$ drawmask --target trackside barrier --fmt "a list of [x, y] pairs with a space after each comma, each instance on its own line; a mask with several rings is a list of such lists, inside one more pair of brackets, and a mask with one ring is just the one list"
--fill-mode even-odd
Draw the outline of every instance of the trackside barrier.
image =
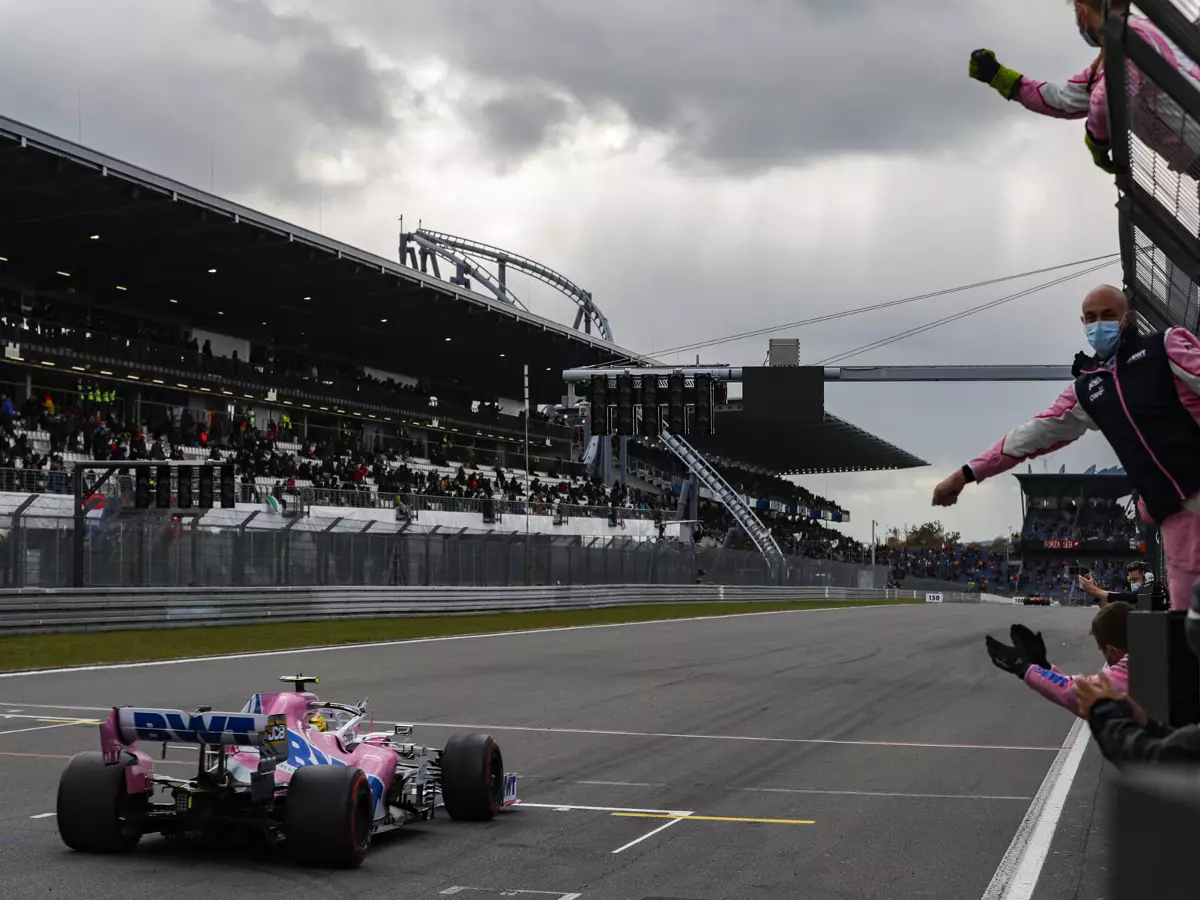
[[[476, 588], [446, 587], [364, 587], [337, 589], [285, 588], [65, 589], [0, 591], [0, 633], [14, 634], [44, 632], [97, 631], [207, 625], [255, 624], [350, 618], [370, 618], [579, 609], [651, 604], [834, 600], [867, 603], [901, 599], [922, 601], [922, 592], [824, 587], [777, 587], [706, 585], [610, 585]], [[943, 602], [978, 602], [978, 594], [942, 594]]]

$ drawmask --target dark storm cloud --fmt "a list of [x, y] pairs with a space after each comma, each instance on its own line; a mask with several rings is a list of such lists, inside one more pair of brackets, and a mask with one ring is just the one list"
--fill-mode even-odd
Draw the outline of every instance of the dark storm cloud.
[[372, 66], [364, 49], [346, 44], [331, 26], [314, 18], [274, 11], [262, 0], [212, 0], [214, 15], [217, 22], [234, 32], [268, 46], [291, 46], [299, 48], [300, 55], [287, 82], [299, 99], [327, 126], [345, 125], [385, 131], [395, 124], [388, 107], [388, 81]]
[[490, 147], [505, 159], [519, 158], [535, 151], [551, 139], [556, 128], [566, 120], [569, 112], [568, 104], [561, 98], [532, 88], [515, 90], [484, 102], [477, 113], [477, 124]]
[[[435, 4], [417, 3], [391, 26], [406, 55], [433, 54], [503, 87], [534, 81], [552, 85], [577, 100], [583, 112], [620, 108], [638, 128], [672, 136], [679, 157], [746, 174], [848, 152], [938, 154], [1004, 121], [1005, 106], [993, 92], [966, 77], [968, 53], [980, 44], [1025, 48], [1025, 62], [1039, 67], [1053, 56], [1037, 52], [1054, 20], [1042, 7], [1038, 27], [1030, 27], [1020, 12], [1039, 7], [1023, 0], [1006, 5], [1002, 33], [982, 5], [923, 0], [902, 4], [880, 0], [705, 0], [613, 0], [603, 4], [525, 0], [502, 3], [444, 0]], [[486, 117], [476, 125], [501, 152], [517, 145], [533, 149], [556, 132], [532, 130], [515, 142], [510, 128], [498, 134]], [[379, 18], [381, 30], [390, 26], [368, 0], [348, 0], [345, 16]], [[1051, 75], [1069, 75], [1087, 62], [1087, 49], [1079, 42], [1077, 58], [1062, 59]]]
[[[412, 97], [402, 77], [376, 68], [364, 47], [350, 43], [335, 24], [304, 15], [275, 13], [263, 0], [179, 0], [170, 10], [138, 0], [115, 0], [101, 9], [82, 0], [61, 0], [52, 29], [37, 4], [0, 10], [0, 112], [74, 140], [81, 129], [83, 143], [203, 188], [213, 187], [218, 193], [256, 192], [287, 201], [316, 202], [316, 177], [297, 166], [304, 154], [324, 154], [338, 159], [349, 147], [382, 145], [399, 128], [391, 109]], [[359, 188], [325, 186], [326, 196]], [[130, 21], [139, 21], [140, 32], [127, 28]]]

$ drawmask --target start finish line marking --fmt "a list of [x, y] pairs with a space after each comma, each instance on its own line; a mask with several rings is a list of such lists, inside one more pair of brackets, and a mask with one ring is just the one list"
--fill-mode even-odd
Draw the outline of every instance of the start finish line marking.
[[810, 825], [815, 824], [815, 820], [804, 820], [748, 817], [729, 817], [683, 814], [650, 813], [638, 812], [614, 812], [610, 815], [617, 817], [625, 817], [663, 819], [747, 823]]

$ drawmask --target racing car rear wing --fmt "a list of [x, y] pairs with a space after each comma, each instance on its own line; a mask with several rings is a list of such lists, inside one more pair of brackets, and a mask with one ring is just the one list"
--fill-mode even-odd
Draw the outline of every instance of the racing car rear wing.
[[123, 749], [139, 741], [168, 742], [222, 746], [258, 746], [286, 753], [287, 737], [286, 720], [283, 715], [268, 715], [237, 712], [213, 712], [203, 708], [193, 713], [168, 709], [125, 707], [114, 707], [110, 716], [100, 727], [102, 751], [106, 762], [117, 762]]

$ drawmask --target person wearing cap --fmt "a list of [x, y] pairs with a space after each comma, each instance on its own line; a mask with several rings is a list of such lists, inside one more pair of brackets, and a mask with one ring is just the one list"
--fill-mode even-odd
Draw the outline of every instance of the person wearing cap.
[[1187, 609], [1192, 584], [1200, 577], [1200, 339], [1180, 326], [1146, 335], [1140, 334], [1125, 294], [1114, 286], [1104, 285], [1091, 290], [1084, 298], [1081, 317], [1089, 343], [1102, 363], [1080, 374], [1048, 409], [1008, 433], [988, 449], [939, 483], [933, 491], [933, 506], [954, 506], [967, 484], [1000, 475], [1026, 460], [1057, 451], [1092, 430], [1100, 431], [1111, 445], [1139, 496], [1138, 509], [1143, 519], [1159, 524], [1166, 558], [1169, 597], [1173, 609]]
[[[1085, 120], [1084, 140], [1096, 166], [1111, 174], [1117, 172], [1113, 162], [1104, 56], [1102, 52], [1076, 76], [1058, 84], [1029, 77], [1001, 64], [992, 50], [980, 49], [970, 53], [968, 76], [993, 88], [1005, 101], [1016, 101], [1030, 111], [1047, 117]], [[1127, 113], [1131, 130], [1164, 159], [1172, 171], [1192, 170], [1200, 153], [1200, 125], [1188, 117], [1182, 107], [1135, 66], [1127, 68]], [[1084, 43], [1098, 50], [1102, 45], [1102, 28], [1109, 17], [1119, 17], [1125, 27], [1160, 55], [1167, 64], [1200, 88], [1200, 68], [1176, 51], [1152, 20], [1131, 13], [1129, 0], [1074, 0], [1075, 24]]]
[[1170, 606], [1161, 581], [1156, 579], [1153, 571], [1145, 561], [1136, 560], [1128, 563], [1127, 570], [1128, 591], [1106, 591], [1100, 587], [1090, 575], [1078, 575], [1078, 586], [1102, 606], [1112, 602], [1124, 602], [1135, 608], [1138, 604], [1139, 597], [1144, 591], [1151, 595], [1151, 608], [1155, 610], [1165, 610]]

